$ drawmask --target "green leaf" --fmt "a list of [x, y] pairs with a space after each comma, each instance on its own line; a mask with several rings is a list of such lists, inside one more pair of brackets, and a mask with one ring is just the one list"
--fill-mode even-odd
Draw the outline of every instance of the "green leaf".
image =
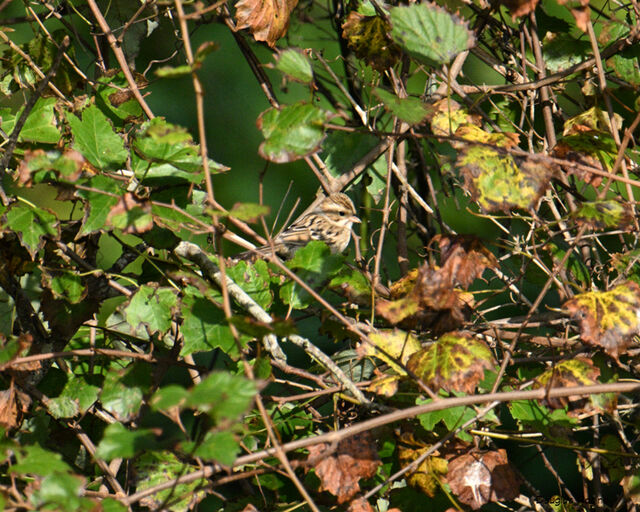
[[131, 458], [138, 453], [148, 449], [152, 449], [157, 447], [157, 442], [151, 430], [147, 429], [142, 429], [130, 430], [120, 423], [113, 423], [106, 428], [102, 439], [97, 447], [96, 456], [107, 461], [117, 458]]
[[78, 414], [79, 410], [77, 402], [73, 398], [66, 396], [61, 396], [50, 399], [47, 403], [47, 408], [53, 417], [57, 419], [62, 418], [71, 418]]
[[161, 388], [154, 394], [150, 402], [154, 410], [162, 410], [166, 411], [171, 408], [183, 404], [189, 392], [181, 386], [177, 385], [169, 385]]
[[292, 79], [309, 85], [313, 80], [313, 72], [311, 64], [306, 54], [301, 50], [292, 48], [288, 48], [277, 53], [275, 68], [288, 75]]
[[213, 372], [192, 389], [186, 403], [190, 406], [196, 407], [198, 410], [209, 413], [216, 422], [226, 419], [236, 419], [248, 409], [257, 391], [255, 384], [241, 376], [223, 372]]
[[[337, 254], [332, 254], [326, 244], [320, 241], [312, 241], [297, 251], [287, 265], [290, 269], [296, 269], [299, 277], [313, 289], [325, 283], [327, 280], [340, 271], [344, 264], [344, 256]], [[279, 295], [283, 302], [294, 309], [304, 309], [308, 307], [315, 301], [309, 293], [294, 281], [289, 281], [279, 289]]]
[[227, 268], [227, 275], [264, 309], [268, 311], [273, 301], [273, 294], [270, 288], [270, 283], [271, 277], [269, 273], [268, 266], [264, 260], [257, 260], [252, 264], [242, 261], [231, 267]]
[[168, 331], [171, 326], [171, 322], [177, 302], [176, 291], [172, 288], [160, 288], [144, 285], [134, 294], [125, 310], [127, 322], [136, 330], [140, 324], [146, 325], [151, 333], [161, 332], [162, 333]]
[[[19, 140], [29, 141], [39, 143], [47, 143], [54, 144], [58, 142], [61, 136], [57, 126], [54, 114], [54, 107], [57, 100], [54, 98], [39, 98], [28, 116], [20, 134]], [[23, 109], [20, 110], [15, 118], [18, 118]], [[5, 127], [3, 122], [3, 129], [8, 130], [8, 127]]]
[[252, 203], [236, 203], [227, 215], [247, 222], [256, 222], [260, 216], [267, 215], [269, 214], [270, 210], [269, 206]]
[[262, 113], [259, 117], [257, 123], [265, 138], [259, 149], [260, 155], [267, 160], [278, 163], [284, 163], [297, 160], [318, 150], [325, 135], [324, 124], [327, 119], [327, 112], [309, 104], [301, 102], [292, 105], [282, 107], [278, 109], [272, 108]]
[[409, 124], [413, 125], [421, 123], [429, 113], [429, 109], [420, 99], [411, 97], [405, 98], [401, 98], [381, 88], [377, 88], [373, 91], [379, 99], [384, 103], [386, 109], [395, 116]]
[[155, 70], [155, 74], [160, 78], [179, 78], [190, 75], [193, 71], [192, 67], [188, 65], [181, 65], [177, 66], [163, 66]]
[[[418, 415], [418, 419], [425, 430], [429, 432], [433, 431], [436, 424], [442, 421], [449, 431], [453, 430], [476, 416], [476, 411], [471, 407], [462, 406], [458, 407], [451, 407], [446, 409], [434, 411]], [[470, 441], [474, 438], [462, 430], [456, 436], [465, 441]], [[416, 399], [416, 405], [431, 403], [431, 399], [424, 400]]]
[[[155, 451], [143, 454], [134, 462], [134, 468], [137, 479], [136, 489], [138, 492], [173, 482], [178, 478], [196, 471], [200, 468], [184, 463], [172, 453], [167, 451]], [[199, 489], [206, 484], [206, 478], [195, 480], [187, 484], [172, 485], [146, 497], [144, 503], [146, 508], [154, 510], [186, 511], [191, 509], [190, 504], [200, 501], [204, 496], [205, 491]]]
[[136, 118], [142, 116], [142, 108], [131, 92], [129, 85], [123, 73], [121, 72], [109, 77], [105, 76], [101, 77], [97, 80], [97, 85], [96, 90], [97, 94], [96, 99], [101, 100], [100, 107], [104, 106], [104, 112], [111, 112], [111, 117], [122, 121], [132, 118]]
[[419, 60], [431, 65], [439, 65], [448, 63], [458, 54], [472, 47], [475, 43], [474, 37], [467, 27], [467, 23], [455, 16], [450, 14], [438, 6], [424, 3], [390, 8], [390, 17], [392, 25], [391, 36], [394, 41], [410, 54]]
[[[143, 181], [154, 180], [161, 180], [164, 186], [168, 178], [182, 182], [199, 183], [203, 180], [203, 165], [199, 146], [193, 143], [191, 135], [184, 128], [171, 124], [160, 118], [156, 118], [144, 124], [134, 140], [135, 153], [132, 157], [132, 168], [137, 178]], [[209, 168], [211, 173], [222, 172], [227, 168], [209, 158]]]
[[[221, 432], [208, 432], [205, 436], [204, 440], [195, 447], [194, 455], [208, 461], [215, 461], [223, 465], [232, 465], [236, 458], [240, 450], [239, 445], [233, 433], [229, 431]], [[185, 451], [191, 453], [192, 449], [191, 445], [187, 443], [183, 443], [181, 448]]]
[[70, 471], [70, 467], [63, 461], [60, 454], [47, 450], [37, 445], [23, 446], [16, 452], [17, 464], [10, 465], [8, 472], [12, 474], [30, 474], [42, 476], [48, 476], [57, 473], [65, 473]]
[[128, 374], [124, 377], [114, 370], [112, 370], [107, 373], [103, 387], [100, 396], [100, 400], [105, 410], [111, 413], [120, 421], [127, 421], [139, 411], [142, 405], [143, 393], [143, 389], [139, 382], [131, 382], [132, 379], [127, 379]]
[[378, 144], [378, 138], [368, 133], [348, 133], [335, 131], [329, 134], [323, 144], [322, 153], [322, 157], [326, 165], [329, 172], [336, 177], [351, 170], [357, 162]]
[[100, 169], [111, 169], [124, 163], [128, 155], [124, 147], [123, 139], [115, 133], [106, 116], [95, 106], [91, 105], [82, 112], [82, 120], [70, 113], [67, 116], [74, 139], [73, 147], [80, 152], [95, 166]]
[[64, 474], [47, 475], [40, 483], [39, 489], [34, 492], [33, 498], [39, 510], [45, 510], [50, 508], [52, 504], [57, 504], [56, 510], [62, 510], [71, 512], [81, 510], [91, 510], [93, 504], [87, 499], [80, 497], [82, 489], [84, 483], [84, 479], [75, 475], [63, 473]]
[[81, 277], [75, 273], [67, 271], [61, 271], [53, 275], [43, 274], [43, 278], [47, 281], [46, 285], [51, 291], [55, 299], [62, 299], [72, 304], [76, 304], [83, 300], [86, 296], [87, 289]]
[[97, 380], [88, 375], [73, 375], [67, 382], [60, 395], [60, 397], [65, 397], [73, 399], [79, 412], [84, 413], [97, 401], [100, 391], [100, 387], [91, 383]]
[[183, 290], [184, 296], [182, 302], [183, 306], [181, 312], [183, 319], [182, 329], [183, 343], [180, 355], [184, 356], [197, 352], [209, 351], [219, 347], [223, 352], [231, 357], [238, 357], [237, 346], [225, 317], [220, 308], [215, 306], [209, 299], [204, 297], [199, 291], [192, 287]]
[[87, 184], [87, 188], [92, 190], [80, 189], [76, 189], [76, 194], [85, 200], [87, 206], [80, 234], [85, 235], [103, 229], [106, 223], [108, 215], [119, 201], [120, 187], [114, 180], [106, 176], [101, 175], [93, 177]]
[[33, 258], [44, 243], [44, 237], [49, 236], [55, 237], [59, 236], [58, 228], [57, 224], [58, 220], [52, 212], [22, 203], [23, 202], [16, 202], [10, 207], [5, 216], [7, 226], [18, 234], [22, 245], [24, 246]]

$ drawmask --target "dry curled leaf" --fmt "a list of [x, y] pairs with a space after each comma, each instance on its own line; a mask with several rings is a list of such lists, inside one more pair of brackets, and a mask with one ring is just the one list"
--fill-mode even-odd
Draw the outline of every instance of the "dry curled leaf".
[[534, 11], [536, 7], [540, 0], [502, 0], [501, 4], [502, 2], [509, 10], [513, 19], [518, 17], [522, 17], [527, 15]]
[[617, 360], [631, 342], [634, 335], [640, 334], [640, 287], [636, 282], [628, 281], [606, 292], [599, 291], [583, 293], [564, 303], [563, 308], [575, 319], [580, 322], [580, 337], [583, 342], [593, 346], [600, 347], [609, 355]]
[[360, 491], [359, 480], [363, 478], [370, 478], [375, 475], [380, 462], [373, 437], [369, 431], [365, 433], [353, 436], [342, 441], [338, 445], [335, 452], [323, 458], [323, 454], [329, 447], [325, 444], [319, 444], [310, 447], [308, 461], [313, 464], [316, 474], [321, 481], [320, 490], [325, 490], [336, 496], [338, 504], [346, 503]]
[[237, 28], [242, 29], [249, 28], [255, 40], [266, 42], [269, 46], [274, 47], [277, 40], [286, 34], [289, 24], [291, 13], [298, 3], [298, 0], [240, 0], [235, 4], [236, 12]]
[[8, 429], [18, 427], [21, 422], [21, 408], [19, 407], [17, 395], [12, 384], [9, 389], [0, 391], [0, 425]]
[[[441, 236], [433, 237], [440, 249], [440, 267], [426, 263], [416, 273], [412, 272], [391, 287], [391, 295], [395, 300], [388, 301], [380, 298], [376, 304], [376, 312], [392, 324], [400, 324], [412, 329], [418, 326], [430, 327], [437, 333], [443, 333], [457, 329], [465, 320], [473, 303], [473, 296], [458, 288], [469, 286], [487, 268], [494, 268], [497, 264], [496, 259], [490, 251], [483, 246], [478, 238], [471, 235]], [[398, 295], [409, 289], [404, 298]]]
[[389, 22], [378, 16], [366, 16], [355, 11], [350, 12], [342, 26], [342, 36], [354, 51], [357, 57], [364, 60], [378, 71], [383, 71], [397, 62], [401, 55], [400, 49], [391, 39], [388, 34], [391, 28]]
[[504, 448], [499, 450], [480, 453], [466, 453], [449, 461], [449, 469], [446, 478], [453, 492], [461, 502], [469, 506], [474, 510], [480, 509], [484, 505], [490, 502], [496, 502], [512, 500], [519, 495], [519, 478], [510, 466]]

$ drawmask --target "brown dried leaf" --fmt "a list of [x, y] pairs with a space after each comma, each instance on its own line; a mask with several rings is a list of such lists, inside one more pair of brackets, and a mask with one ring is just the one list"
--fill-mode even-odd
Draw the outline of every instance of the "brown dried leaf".
[[253, 36], [256, 41], [263, 41], [273, 48], [278, 40], [286, 34], [289, 24], [291, 13], [298, 3], [298, 0], [240, 0], [235, 4], [236, 10], [237, 29], [249, 28]]
[[495, 502], [512, 500], [519, 495], [519, 488], [520, 482], [517, 475], [510, 466], [504, 448], [499, 450], [480, 453], [467, 453], [449, 461], [449, 469], [446, 478], [453, 493], [457, 495], [460, 501], [475, 510], [490, 502]]
[[371, 505], [363, 496], [351, 502], [347, 512], [375, 512], [374, 508]]
[[494, 268], [498, 266], [496, 258], [481, 242], [475, 235], [436, 235], [433, 239], [439, 246], [441, 253], [441, 268], [439, 272], [445, 275], [452, 287], [459, 286], [466, 288], [477, 278], [481, 276], [485, 268]]
[[522, 17], [527, 15], [534, 11], [536, 7], [540, 0], [502, 0], [502, 2], [510, 11], [513, 18]]
[[338, 504], [346, 503], [360, 491], [359, 480], [363, 478], [370, 478], [375, 475], [380, 462], [373, 437], [369, 431], [365, 433], [353, 436], [344, 440], [339, 443], [335, 452], [323, 459], [322, 454], [327, 448], [327, 444], [321, 444], [310, 447], [308, 460], [313, 464], [316, 474], [321, 481], [320, 490], [325, 490], [336, 496]]
[[12, 384], [9, 389], [0, 391], [0, 425], [8, 429], [16, 428], [21, 424], [21, 409], [18, 404], [18, 399], [12, 382]]

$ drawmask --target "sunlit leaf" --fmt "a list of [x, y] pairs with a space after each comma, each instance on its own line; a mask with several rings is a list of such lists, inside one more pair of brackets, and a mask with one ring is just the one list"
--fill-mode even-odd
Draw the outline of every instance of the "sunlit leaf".
[[128, 154], [124, 147], [124, 141], [113, 129], [107, 118], [97, 107], [92, 105], [82, 111], [82, 121], [73, 114], [66, 114], [74, 139], [74, 147], [96, 167], [100, 169], [114, 168], [119, 165], [123, 164]]
[[145, 325], [151, 333], [160, 332], [166, 332], [171, 326], [171, 322], [174, 309], [177, 305], [177, 299], [175, 290], [171, 288], [159, 288], [143, 285], [132, 297], [129, 304], [126, 308], [126, 314], [127, 322], [135, 329], [141, 324]]
[[483, 341], [476, 339], [469, 335], [458, 333], [452, 333], [443, 336], [429, 347], [412, 355], [407, 364], [407, 368], [416, 375], [431, 388], [435, 390], [443, 389], [447, 391], [462, 391], [470, 394], [474, 392], [478, 384], [484, 377], [484, 370], [495, 368], [495, 361], [491, 351]]
[[313, 81], [313, 71], [310, 60], [304, 52], [300, 50], [292, 48], [289, 48], [281, 51], [277, 54], [275, 67], [293, 80], [308, 84]]
[[599, 291], [583, 293], [564, 303], [563, 309], [580, 322], [580, 336], [582, 341], [590, 345], [602, 348], [607, 354], [616, 359], [624, 352], [634, 336], [640, 333], [640, 286], [634, 282], [628, 281], [608, 291]]
[[277, 40], [286, 34], [288, 27], [291, 13], [298, 3], [298, 0], [239, 0], [235, 5], [236, 11], [237, 29], [249, 28], [255, 40], [266, 42], [269, 46], [274, 47]]
[[395, 361], [401, 362], [403, 366], [408, 362], [410, 356], [421, 349], [421, 345], [418, 339], [409, 333], [396, 329], [392, 330], [379, 330], [368, 335], [368, 342], [362, 342], [358, 348], [358, 354], [360, 357], [373, 356], [387, 363], [399, 374], [403, 375], [407, 372]]
[[553, 173], [552, 169], [545, 165], [528, 160], [518, 162], [511, 156], [483, 146], [471, 146], [460, 152], [456, 164], [465, 180], [465, 187], [471, 194], [473, 199], [486, 211], [507, 211], [518, 208], [527, 210], [533, 208], [548, 186]]

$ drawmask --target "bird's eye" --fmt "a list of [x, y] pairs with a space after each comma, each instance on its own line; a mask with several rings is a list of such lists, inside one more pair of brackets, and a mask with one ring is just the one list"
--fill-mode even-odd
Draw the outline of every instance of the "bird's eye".
[[340, 214], [339, 215], [342, 217], [343, 217], [347, 214], [343, 211], [342, 211], [338, 213]]

